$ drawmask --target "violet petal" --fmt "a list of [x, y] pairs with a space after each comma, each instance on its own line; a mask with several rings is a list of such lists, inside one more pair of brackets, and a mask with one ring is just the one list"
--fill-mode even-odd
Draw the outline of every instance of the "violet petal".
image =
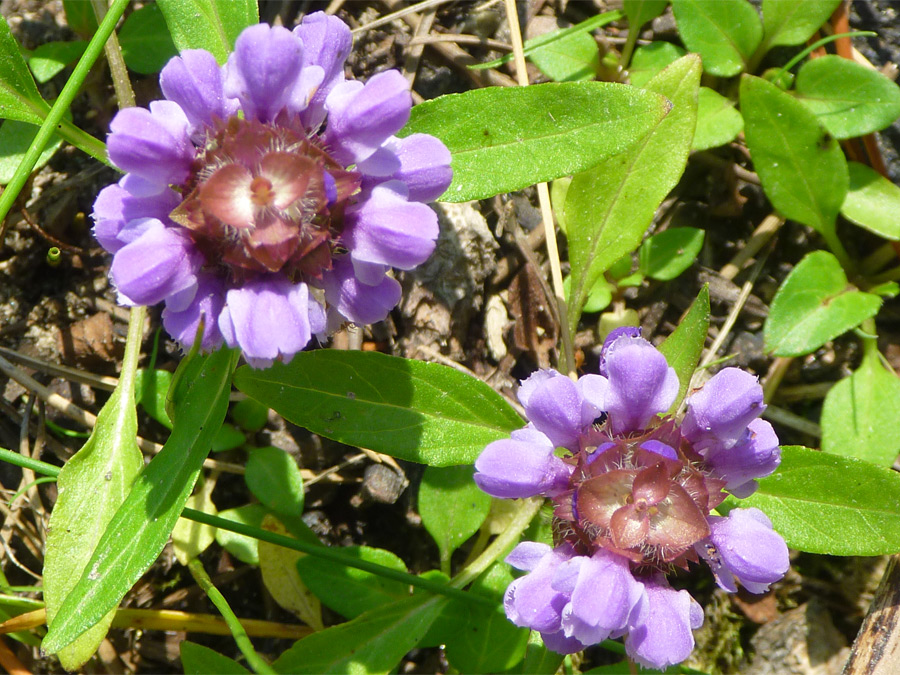
[[703, 446], [715, 443], [730, 447], [742, 438], [749, 423], [760, 415], [765, 408], [762, 389], [756, 377], [737, 368], [725, 368], [712, 377], [704, 386], [690, 396], [687, 403], [687, 410], [682, 427], [682, 434], [695, 445]]
[[694, 645], [692, 630], [702, 625], [703, 617], [702, 609], [686, 590], [677, 591], [669, 587], [663, 576], [644, 582], [646, 602], [641, 604], [630, 631], [624, 640], [628, 656], [644, 667], [660, 669], [682, 662], [690, 655]]
[[412, 269], [426, 260], [434, 249], [438, 233], [437, 215], [427, 206], [407, 200], [403, 184], [398, 181], [389, 181], [374, 188], [367, 199], [349, 208], [347, 212], [348, 227], [345, 231], [346, 242], [353, 260], [390, 266], [406, 270]]
[[401, 293], [400, 284], [393, 278], [382, 275], [381, 281], [374, 286], [361, 282], [356, 276], [353, 265], [348, 260], [335, 261], [333, 269], [323, 275], [322, 282], [326, 299], [330, 305], [336, 308], [338, 312], [348, 320], [361, 325], [371, 324], [383, 320], [400, 301]]
[[192, 132], [195, 136], [205, 128], [211, 126], [215, 119], [225, 120], [237, 111], [238, 102], [225, 96], [222, 70], [213, 55], [203, 49], [190, 49], [171, 59], [162, 70], [159, 77], [160, 86], [166, 98], [178, 104], [185, 113], [192, 126]]
[[512, 432], [511, 437], [492, 442], [481, 453], [475, 462], [476, 473], [474, 477], [475, 482], [484, 492], [499, 498], [525, 498], [545, 494], [553, 494], [565, 488], [572, 469], [554, 454], [554, 445], [544, 434], [530, 426]]
[[259, 24], [246, 28], [237, 38], [234, 51], [229, 57], [225, 70], [224, 92], [227, 96], [237, 98], [246, 117], [266, 122], [272, 121], [291, 99], [295, 85], [300, 77], [303, 64], [302, 42], [284, 27]]
[[168, 228], [158, 220], [144, 218], [146, 226], [138, 237], [120, 249], [114, 256], [110, 271], [110, 275], [119, 292], [135, 304], [152, 305], [164, 300], [169, 296], [197, 285], [196, 275], [201, 261], [190, 240], [172, 228]]
[[656, 415], [667, 411], [678, 393], [679, 381], [674, 369], [668, 366], [662, 354], [646, 340], [622, 334], [609, 345], [606, 355], [606, 366], [609, 388], [607, 395], [606, 408], [609, 415], [609, 423], [613, 433], [619, 434], [643, 429]]
[[388, 70], [375, 75], [360, 88], [356, 82], [343, 82], [334, 87], [325, 101], [328, 114], [326, 140], [332, 149], [333, 156], [348, 165], [360, 162], [372, 155], [380, 146], [405, 125], [409, 118], [412, 102], [408, 82], [397, 70]]
[[168, 304], [162, 314], [163, 325], [168, 333], [186, 349], [192, 346], [198, 331], [201, 317], [204, 317], [204, 328], [201, 337], [201, 350], [209, 352], [221, 346], [223, 338], [218, 326], [218, 318], [224, 305], [225, 293], [221, 280], [208, 274], [201, 273], [198, 277], [198, 286], [193, 300], [186, 308], [176, 312]]
[[729, 578], [732, 574], [749, 592], [758, 594], [767, 591], [771, 584], [783, 578], [789, 567], [789, 553], [783, 538], [772, 529], [771, 522], [763, 512], [755, 508], [737, 508], [730, 511], [728, 517], [709, 516], [710, 532], [709, 541], [714, 545], [715, 549], [697, 547], [698, 552], [709, 562], [721, 587], [727, 590], [733, 590], [733, 582]]

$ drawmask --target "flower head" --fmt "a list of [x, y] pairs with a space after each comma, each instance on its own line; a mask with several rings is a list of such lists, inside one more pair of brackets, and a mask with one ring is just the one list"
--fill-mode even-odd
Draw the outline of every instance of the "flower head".
[[308, 15], [293, 31], [261, 24], [244, 29], [224, 67], [205, 50], [187, 50], [167, 63], [159, 77], [165, 100], [120, 111], [112, 121], [108, 145], [110, 160], [127, 175], [101, 192], [94, 206], [95, 233], [102, 246], [115, 255], [110, 275], [124, 304], [166, 304], [162, 319], [169, 333], [185, 346], [191, 345], [203, 318], [202, 348], [211, 350], [223, 343], [241, 348], [250, 364], [263, 367], [278, 359], [288, 360], [315, 336], [347, 320], [366, 324], [384, 319], [400, 298], [400, 286], [388, 273], [391, 267], [408, 270], [424, 262], [433, 250], [438, 231], [436, 214], [423, 203], [439, 197], [451, 183], [450, 154], [440, 141], [428, 135], [394, 136], [409, 119], [412, 102], [407, 81], [396, 70], [379, 73], [365, 83], [345, 80], [343, 67], [352, 43], [350, 29], [338, 19], [320, 12]]
[[693, 648], [692, 630], [702, 625], [703, 611], [687, 591], [670, 588], [665, 573], [703, 560], [709, 565], [719, 586], [734, 593], [737, 581], [752, 593], [763, 593], [788, 570], [788, 550], [766, 516], [756, 508], [734, 509], [725, 517], [713, 513], [729, 493], [745, 498], [756, 488], [756, 479], [773, 473], [780, 461], [779, 443], [770, 424], [761, 419], [762, 390], [755, 378], [734, 368], [723, 369], [689, 397], [684, 422], [663, 416], [674, 403], [679, 388], [677, 376], [659, 351], [632, 329], [614, 332], [606, 341], [600, 359], [600, 375], [587, 375], [574, 382], [554, 371], [539, 371], [522, 383], [518, 394], [530, 421], [526, 427], [488, 445], [476, 461], [475, 483], [492, 496], [504, 498], [547, 496], [555, 502], [555, 547], [523, 541], [506, 559], [511, 565], [529, 573], [510, 584], [505, 600], [506, 615], [515, 624], [540, 631], [548, 648], [565, 654], [605, 640], [624, 636], [628, 655], [642, 665], [661, 669], [686, 659]]

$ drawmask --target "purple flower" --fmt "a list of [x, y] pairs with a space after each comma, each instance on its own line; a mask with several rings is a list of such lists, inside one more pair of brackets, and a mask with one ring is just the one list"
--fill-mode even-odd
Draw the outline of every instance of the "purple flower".
[[345, 321], [371, 323], [383, 320], [400, 299], [400, 285], [389, 275], [392, 267], [410, 271], [432, 253], [438, 233], [437, 216], [425, 203], [440, 196], [451, 183], [450, 154], [437, 138], [419, 133], [399, 140], [395, 135], [408, 121], [412, 103], [407, 81], [396, 71], [379, 72], [366, 83], [344, 80], [344, 64], [353, 42], [349, 28], [338, 19], [319, 12], [306, 16], [294, 30], [260, 24], [243, 30], [223, 67], [205, 50], [187, 50], [169, 62], [159, 76], [165, 100], [122, 111], [113, 119], [107, 148], [112, 162], [127, 175], [101, 192], [94, 205], [95, 234], [103, 247], [114, 254], [111, 276], [123, 304], [166, 304], [162, 321], [173, 337], [186, 347], [192, 344], [202, 323], [201, 348], [240, 347], [250, 364], [259, 367], [290, 358], [316, 335], [323, 336]]
[[734, 593], [737, 581], [752, 593], [764, 593], [788, 568], [787, 547], [764, 514], [756, 509], [733, 509], [726, 518], [713, 513], [729, 493], [740, 498], [754, 492], [756, 479], [772, 474], [781, 459], [778, 441], [770, 424], [758, 418], [762, 410], [762, 390], [755, 377], [727, 368], [690, 396], [684, 422], [664, 416], [676, 399], [679, 380], [660, 352], [632, 329], [611, 335], [601, 353], [601, 375], [585, 375], [576, 382], [552, 370], [539, 371], [520, 384], [519, 398], [530, 421], [526, 427], [488, 445], [475, 462], [475, 482], [487, 493], [499, 498], [548, 497], [555, 501], [554, 547], [524, 542], [508, 558], [510, 564], [529, 573], [511, 584], [505, 608], [512, 622], [540, 631], [549, 649], [568, 654], [610, 638], [624, 637], [627, 654], [641, 665], [661, 669], [686, 659], [694, 645], [692, 630], [702, 625], [703, 611], [686, 591], [676, 591], [667, 584], [665, 573], [705, 560], [722, 588]]

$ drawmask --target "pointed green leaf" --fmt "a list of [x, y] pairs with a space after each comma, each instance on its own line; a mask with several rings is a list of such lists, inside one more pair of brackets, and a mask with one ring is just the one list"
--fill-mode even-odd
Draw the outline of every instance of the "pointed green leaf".
[[900, 115], [900, 88], [896, 83], [877, 71], [836, 55], [828, 55], [805, 62], [798, 72], [795, 87], [797, 98], [814, 113], [819, 121], [835, 138], [842, 139], [860, 136], [889, 127]]
[[673, 413], [679, 408], [685, 396], [705, 345], [709, 328], [710, 304], [708, 284], [704, 286], [676, 328], [659, 347], [659, 351], [664, 355], [669, 366], [675, 369], [680, 384], [678, 394], [668, 412]]
[[172, 399], [176, 405], [175, 426], [163, 449], [138, 476], [124, 502], [107, 526], [83, 573], [65, 599], [42, 644], [42, 649], [48, 653], [56, 653], [98, 622], [115, 607], [161, 552], [190, 494], [217, 429], [221, 424], [227, 409], [231, 377], [240, 352], [222, 349], [210, 355], [185, 359], [181, 377], [176, 377]]
[[499, 560], [477, 579], [472, 587], [472, 592], [488, 596], [497, 600], [497, 605], [494, 609], [472, 606], [460, 610], [465, 612], [467, 619], [461, 630], [455, 631], [447, 636], [445, 649], [448, 661], [457, 671], [465, 673], [495, 673], [509, 670], [523, 658], [528, 640], [529, 631], [511, 623], [502, 610], [502, 599], [505, 592], [514, 579], [509, 565]]
[[150, 74], [159, 72], [169, 59], [178, 53], [169, 31], [164, 17], [158, 4], [148, 4], [130, 14], [123, 24], [118, 35], [123, 57], [129, 69], [141, 74]]
[[[0, 186], [9, 183], [38, 132], [38, 127], [27, 123], [14, 120], [5, 120], [0, 127]], [[54, 136], [52, 141], [42, 152], [34, 168], [35, 171], [45, 165], [62, 144], [62, 140], [58, 136]]]
[[667, 4], [667, 0], [624, 0], [623, 5], [623, 10], [628, 18], [629, 30], [638, 30], [646, 23], [652, 20], [664, 12]]
[[740, 88], [740, 100], [745, 126], [745, 137], [757, 172], [767, 197], [782, 215], [812, 227], [828, 238], [834, 236], [835, 220], [847, 192], [848, 174], [846, 160], [838, 143], [819, 123], [814, 114], [801, 103], [774, 85], [760, 78], [743, 76]]
[[585, 32], [578, 32], [540, 47], [532, 52], [529, 58], [547, 77], [556, 82], [587, 81], [593, 80], [597, 77], [600, 66], [600, 59], [599, 48], [595, 39], [589, 34]]
[[[107, 526], [123, 502], [143, 465], [143, 457], [137, 445], [137, 419], [131, 380], [133, 372], [129, 378], [123, 377], [124, 386], [119, 386], [102, 409], [89, 441], [62, 467], [57, 481], [59, 496], [51, 515], [43, 573], [48, 623], [54, 630], [68, 595], [85, 571]], [[79, 638], [58, 652], [61, 663], [68, 670], [77, 670], [91, 657], [105, 637], [113, 616], [109, 608]]]
[[735, 109], [734, 102], [707, 87], [701, 87], [699, 93], [697, 126], [691, 150], [698, 151], [721, 146], [733, 141], [742, 130], [744, 124], [742, 114]]
[[258, 9], [256, 0], [157, 0], [175, 45], [179, 51], [190, 49], [205, 49], [214, 55], [219, 63], [223, 64], [232, 50], [235, 40], [244, 28], [259, 23]]
[[774, 474], [759, 481], [759, 489], [747, 499], [737, 500], [730, 498], [727, 503], [731, 506], [760, 508], [770, 518], [776, 531], [783, 536], [789, 547], [813, 553], [850, 556], [888, 555], [900, 552], [900, 473], [861, 460], [824, 453], [797, 446], [784, 446], [782, 450], [782, 463]]
[[704, 230], [688, 227], [678, 227], [665, 230], [646, 239], [640, 249], [639, 256], [641, 273], [653, 279], [667, 281], [674, 279], [691, 266], [696, 259], [702, 248], [705, 234]]
[[40, 125], [49, 109], [40, 94], [22, 55], [18, 44], [12, 35], [5, 17], [0, 16], [0, 119], [15, 120]]
[[702, 57], [704, 70], [713, 75], [728, 77], [738, 74], [743, 70], [760, 43], [763, 32], [762, 24], [755, 8], [745, 0], [673, 0], [672, 5], [680, 37], [689, 51], [699, 53]]
[[235, 375], [235, 385], [244, 393], [278, 412], [291, 422], [324, 436], [351, 445], [369, 448], [398, 458], [439, 466], [472, 463], [488, 442], [508, 436], [509, 432], [524, 425], [522, 420], [502, 397], [481, 381], [442, 365], [398, 358], [375, 352], [320, 350], [298, 353], [288, 365], [276, 363], [272, 368], [261, 371], [242, 366]]
[[348, 674], [386, 675], [394, 670], [404, 655], [413, 648], [426, 633], [447, 602], [447, 598], [420, 594], [386, 606], [377, 608], [350, 621], [313, 634], [297, 642], [272, 664], [276, 672], [296, 675], [326, 673], [338, 675]]
[[28, 55], [28, 64], [37, 82], [42, 83], [47, 82], [69, 65], [73, 64], [83, 53], [88, 43], [82, 40], [65, 42], [51, 42], [40, 45]]
[[843, 216], [860, 226], [885, 238], [894, 241], [900, 240], [900, 187], [866, 165], [856, 162], [849, 162], [849, 190], [840, 211]]
[[141, 406], [149, 416], [168, 429], [172, 429], [172, 422], [166, 410], [166, 398], [172, 382], [172, 373], [161, 369], [140, 369], [137, 374], [136, 383], [136, 389], [138, 400]]
[[220, 675], [239, 675], [251, 673], [239, 663], [208, 647], [187, 641], [183, 641], [180, 645], [180, 653], [182, 665], [185, 675], [206, 675], [213, 673]]
[[[215, 538], [218, 544], [239, 560], [247, 564], [255, 565], [259, 563], [258, 552], [258, 540], [252, 537], [220, 528], [215, 528]], [[248, 504], [218, 512], [218, 516], [234, 522], [260, 528], [267, 513], [266, 508], [258, 504]]]
[[572, 272], [571, 296], [569, 300], [569, 330], [574, 333], [588, 293], [600, 277], [617, 259], [637, 248], [660, 203], [680, 179], [687, 161], [696, 122], [697, 99], [701, 69], [700, 59], [695, 55], [688, 55], [667, 67], [647, 84], [649, 90], [667, 97], [673, 104], [672, 110], [646, 137], [626, 152], [606, 160], [592, 169], [575, 177], [568, 189], [565, 208], [568, 232], [569, 255]]
[[824, 402], [821, 419], [822, 431], [822, 449], [826, 452], [861, 459], [890, 468], [900, 452], [900, 427], [895, 423], [900, 417], [900, 379], [883, 365], [876, 346], [868, 346], [860, 367], [850, 376], [837, 383], [829, 392]]
[[875, 315], [882, 304], [882, 297], [860, 291], [851, 286], [840, 264], [831, 253], [818, 251], [807, 255], [791, 272], [774, 297], [764, 330], [766, 348], [778, 356], [797, 356], [810, 353], [828, 341], [857, 326], [864, 320]]
[[423, 525], [438, 545], [441, 561], [449, 561], [452, 552], [477, 531], [487, 516], [491, 502], [491, 497], [479, 489], [473, 480], [474, 468], [470, 465], [447, 467], [427, 467], [423, 475], [418, 494], [418, 507]]
[[[321, 600], [323, 604], [347, 618], [351, 619], [378, 607], [391, 604], [408, 596], [410, 587], [397, 581], [385, 578], [363, 570], [341, 565], [313, 556], [304, 556], [295, 562], [300, 577], [312, 593]], [[406, 573], [406, 566], [400, 558], [390, 551], [362, 546], [351, 546], [340, 549], [345, 555]]]
[[841, 0], [762, 0], [762, 11], [766, 50], [775, 46], [788, 46], [799, 45], [807, 41], [825, 22], [839, 5]]
[[440, 97], [415, 106], [409, 122], [399, 135], [426, 133], [439, 137], [452, 153], [453, 182], [441, 200], [455, 202], [486, 198], [585, 170], [603, 159], [624, 151], [644, 136], [667, 112], [669, 104], [662, 96], [623, 85], [595, 82], [545, 83], [528, 87], [491, 87]]
[[629, 72], [629, 80], [633, 86], [644, 88], [650, 80], [667, 66], [676, 61], [687, 53], [683, 48], [666, 41], [657, 41], [645, 46], [641, 46], [636, 49], [630, 63]]
[[252, 449], [246, 464], [245, 481], [249, 489], [260, 502], [272, 511], [289, 516], [299, 516], [303, 513], [304, 496], [303, 481], [297, 464], [293, 457], [281, 449], [272, 446]]

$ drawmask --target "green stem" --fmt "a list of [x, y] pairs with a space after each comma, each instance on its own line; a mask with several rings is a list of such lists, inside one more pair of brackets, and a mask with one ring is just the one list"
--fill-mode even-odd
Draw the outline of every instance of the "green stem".
[[[303, 541], [188, 508], [183, 509], [182, 517], [196, 522], [250, 537], [349, 567], [355, 568], [434, 593], [471, 603], [492, 607], [497, 604], [487, 597], [465, 591], [460, 588], [482, 573], [512, 545], [526, 528], [542, 504], [541, 500], [523, 501], [521, 508], [506, 531], [502, 534], [472, 563], [464, 569], [451, 585], [414, 575], [349, 556], [339, 549], [330, 548], [319, 544]], [[50, 464], [24, 456], [0, 447], [0, 461], [31, 469], [36, 473], [52, 476], [57, 476], [61, 468]]]
[[71, 105], [90, 69], [96, 61], [106, 41], [112, 33], [130, 0], [115, 0], [109, 11], [96, 32], [56, 101], [51, 108], [13, 177], [0, 197], [0, 223], [6, 218], [33, 169], [41, 153], [46, 146], [54, 132], [58, 132], [65, 112]]
[[[112, 77], [113, 84], [118, 103], [120, 109], [136, 105], [134, 93], [128, 77], [127, 70], [118, 40], [114, 32], [106, 42], [104, 48]], [[107, 11], [107, 0], [91, 0], [93, 10], [98, 22], [102, 21]]]
[[831, 251], [838, 259], [845, 271], [852, 276], [856, 271], [856, 265], [844, 247], [837, 235], [836, 231], [832, 229], [831, 231], [821, 233], [827, 245]]
[[[186, 507], [182, 512], [182, 516], [190, 520], [247, 536], [326, 560], [372, 573], [408, 585], [421, 588], [428, 591], [469, 602], [493, 607], [497, 604], [488, 598], [464, 591], [457, 587], [451, 586], [438, 581], [421, 577], [349, 556], [339, 549], [330, 548], [320, 544], [303, 541], [212, 515]], [[0, 460], [6, 456], [0, 453]]]
[[78, 148], [90, 156], [107, 165], [112, 166], [107, 155], [105, 144], [84, 131], [67, 120], [63, 119], [56, 130], [56, 132], [59, 136], [72, 145]]
[[195, 558], [188, 562], [189, 570], [197, 583], [204, 591], [221, 614], [225, 622], [232, 634], [236, 643], [250, 666], [255, 672], [267, 675], [275, 675], [276, 671], [256, 652], [244, 628], [221, 593], [215, 586], [199, 560]]
[[471, 563], [450, 582], [455, 588], [460, 588], [469, 584], [509, 550], [529, 525], [543, 504], [543, 499], [529, 499], [521, 502], [518, 510], [506, 530], [495, 539], [476, 560]]

